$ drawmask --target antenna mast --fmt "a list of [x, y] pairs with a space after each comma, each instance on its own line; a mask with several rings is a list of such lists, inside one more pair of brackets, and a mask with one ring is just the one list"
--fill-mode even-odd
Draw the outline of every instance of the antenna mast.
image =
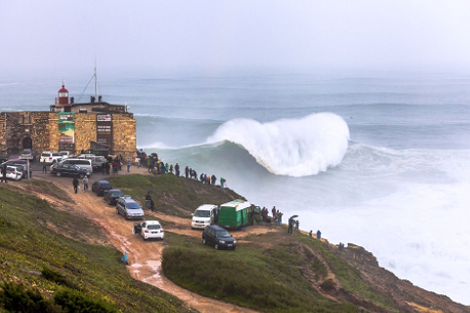
[[94, 70], [95, 86], [95, 99], [99, 99], [97, 97], [97, 80], [96, 67], [96, 63], [95, 66]]

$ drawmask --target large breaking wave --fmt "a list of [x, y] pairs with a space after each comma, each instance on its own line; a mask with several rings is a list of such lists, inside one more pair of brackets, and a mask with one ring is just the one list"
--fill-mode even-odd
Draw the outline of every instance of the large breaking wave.
[[262, 123], [249, 119], [236, 119], [226, 122], [219, 127], [214, 134], [207, 139], [206, 143], [211, 144], [229, 141], [241, 145], [262, 165], [274, 174], [298, 177], [318, 174], [321, 171], [326, 171], [328, 167], [339, 165], [348, 149], [349, 129], [345, 121], [340, 117], [332, 113], [317, 113], [298, 119], [283, 119], [266, 123]]

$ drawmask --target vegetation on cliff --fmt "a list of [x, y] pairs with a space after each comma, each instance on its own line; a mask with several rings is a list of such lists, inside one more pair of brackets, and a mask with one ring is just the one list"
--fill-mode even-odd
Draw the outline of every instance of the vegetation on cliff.
[[[124, 264], [120, 261], [121, 253], [106, 243], [105, 237], [100, 228], [85, 217], [81, 217], [53, 208], [45, 201], [8, 188], [0, 188], [0, 276], [1, 280], [0, 291], [0, 311], [28, 312], [25, 308], [30, 308], [30, 312], [182, 312], [192, 312], [179, 299], [143, 282], [131, 278]], [[47, 193], [47, 183], [44, 189]]]

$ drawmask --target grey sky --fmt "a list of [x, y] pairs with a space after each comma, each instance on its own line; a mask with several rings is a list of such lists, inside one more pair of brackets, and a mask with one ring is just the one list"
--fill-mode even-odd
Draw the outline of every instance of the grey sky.
[[141, 70], [157, 71], [169, 69], [182, 71], [189, 70], [201, 70], [210, 74], [229, 69], [309, 70], [314, 69], [378, 69], [395, 70], [418, 69], [470, 71], [470, 1], [228, 1], [18, 1], [0, 0], [0, 69], [5, 75], [13, 70], [21, 72], [33, 71], [54, 72], [92, 68], [96, 57], [100, 71]]

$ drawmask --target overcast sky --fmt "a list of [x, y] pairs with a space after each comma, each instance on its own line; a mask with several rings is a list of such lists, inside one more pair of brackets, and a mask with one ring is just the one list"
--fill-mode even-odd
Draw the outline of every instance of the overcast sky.
[[5, 76], [13, 70], [20, 72], [37, 71], [46, 73], [55, 71], [92, 69], [96, 60], [101, 71], [157, 71], [172, 70], [185, 71], [200, 70], [209, 74], [230, 70], [253, 70], [264, 69], [286, 71], [325, 69], [425, 70], [451, 71], [456, 69], [470, 72], [470, 1], [349, 1], [272, 1], [122, 1], [118, 0], [108, 1], [21, 1], [0, 0], [0, 70]]

